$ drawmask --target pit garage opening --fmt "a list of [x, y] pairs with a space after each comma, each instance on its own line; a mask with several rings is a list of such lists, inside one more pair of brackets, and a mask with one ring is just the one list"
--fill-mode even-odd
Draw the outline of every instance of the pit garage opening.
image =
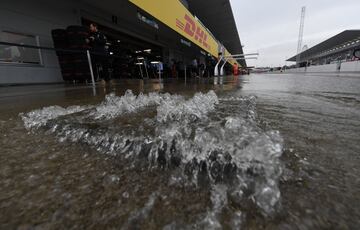
[[[56, 29], [52, 30], [52, 34], [55, 48], [59, 49], [79, 51], [91, 50], [91, 46], [85, 40], [90, 36], [89, 27], [90, 23], [96, 23], [100, 31], [105, 35], [107, 40], [106, 49], [106, 54], [103, 58], [106, 62], [106, 68], [93, 62], [93, 70], [96, 81], [102, 77], [101, 71], [108, 71], [108, 75], [110, 79], [134, 78], [158, 78], [158, 67], [157, 63], [163, 62], [163, 51], [162, 47], [156, 45], [132, 36], [102, 25], [84, 18], [83, 17], [81, 26], [69, 26], [65, 29]], [[66, 81], [78, 82], [91, 81], [91, 76], [88, 61], [85, 53], [80, 53], [76, 54], [58, 50], [57, 54], [59, 61], [63, 78]], [[161, 75], [168, 77], [169, 73], [165, 70]], [[97, 54], [92, 53], [92, 59]]]

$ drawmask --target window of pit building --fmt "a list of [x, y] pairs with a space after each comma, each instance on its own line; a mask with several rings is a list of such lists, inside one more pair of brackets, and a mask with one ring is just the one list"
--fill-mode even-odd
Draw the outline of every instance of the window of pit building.
[[21, 45], [39, 46], [39, 40], [38, 36], [22, 33], [9, 31], [0, 31], [0, 41], [3, 42], [12, 43], [15, 45], [8, 45], [0, 44], [0, 64], [21, 64], [40, 65], [42, 64], [41, 59], [41, 54], [39, 49], [23, 47]]

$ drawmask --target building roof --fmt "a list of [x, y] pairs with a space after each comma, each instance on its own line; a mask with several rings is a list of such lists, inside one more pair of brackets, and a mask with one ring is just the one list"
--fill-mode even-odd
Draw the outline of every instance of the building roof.
[[[336, 51], [342, 48], [348, 44], [351, 45], [351, 43], [360, 39], [360, 30], [346, 30], [341, 33], [330, 38], [300, 53], [301, 60], [302, 60], [316, 56], [321, 57], [319, 56], [324, 56]], [[294, 61], [295, 63], [296, 59], [297, 55], [296, 55], [287, 60], [288, 61]]]
[[[231, 5], [229, 0], [188, 0], [189, 10], [202, 21], [202, 22], [214, 35], [225, 47], [231, 54], [243, 54], [242, 46], [237, 28], [234, 17]], [[242, 66], [246, 66], [245, 60], [239, 61]]]

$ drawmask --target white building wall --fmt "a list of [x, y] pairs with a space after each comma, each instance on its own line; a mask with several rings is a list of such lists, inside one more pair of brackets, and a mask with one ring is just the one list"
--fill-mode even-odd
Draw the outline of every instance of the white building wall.
[[305, 68], [306, 67], [301, 68], [287, 69], [286, 72], [289, 73], [346, 73], [359, 74], [360, 76], [360, 61], [352, 61], [350, 62], [342, 62], [340, 66], [340, 68], [338, 63], [332, 64], [322, 65], [316, 66], [312, 66]]
[[360, 61], [351, 61], [353, 62], [348, 62], [342, 63], [340, 72], [359, 72], [360, 74]]
[[[79, 24], [79, 18], [75, 4], [70, 1], [51, 1], [41, 0], [33, 1], [11, 0], [1, 0], [0, 17], [0, 30], [3, 30], [39, 36], [40, 46], [54, 47], [51, 36], [51, 30], [57, 28], [65, 28], [69, 25]], [[48, 83], [63, 82], [58, 62], [57, 57], [54, 51], [47, 51], [41, 50], [41, 56], [43, 61], [41, 66], [37, 65], [19, 64], [4, 63], [0, 64], [0, 84], [33, 83]]]
[[338, 64], [329, 64], [327, 65], [311, 66], [307, 67], [307, 68], [306, 72], [313, 73], [317, 73], [330, 72], [334, 72], [338, 71], [337, 66], [338, 68]]
[[286, 72], [293, 73], [305, 73], [306, 69], [307, 68], [295, 68], [293, 69], [287, 69]]

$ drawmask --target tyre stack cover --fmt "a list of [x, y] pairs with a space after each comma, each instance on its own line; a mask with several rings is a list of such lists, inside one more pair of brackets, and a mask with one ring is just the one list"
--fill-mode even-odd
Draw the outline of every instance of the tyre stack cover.
[[58, 57], [59, 62], [64, 82], [65, 81], [72, 81], [83, 82], [91, 79], [89, 67], [87, 59], [86, 50], [90, 48], [86, 41], [89, 36], [89, 30], [82, 26], [69, 26], [66, 30], [62, 29], [56, 29], [51, 31], [52, 36], [54, 43], [54, 47], [57, 49], [62, 49], [78, 51], [84, 51], [84, 53], [73, 53], [58, 51], [56, 52]]
[[[56, 53], [57, 55], [61, 70], [62, 75], [64, 81], [71, 81], [73, 80], [73, 76], [72, 76], [74, 71], [73, 66], [71, 63], [71, 54], [61, 51], [57, 51]], [[52, 37], [53, 38], [54, 48], [59, 49], [69, 49], [69, 43], [67, 35], [67, 31], [64, 29], [55, 29], [51, 31]]]

